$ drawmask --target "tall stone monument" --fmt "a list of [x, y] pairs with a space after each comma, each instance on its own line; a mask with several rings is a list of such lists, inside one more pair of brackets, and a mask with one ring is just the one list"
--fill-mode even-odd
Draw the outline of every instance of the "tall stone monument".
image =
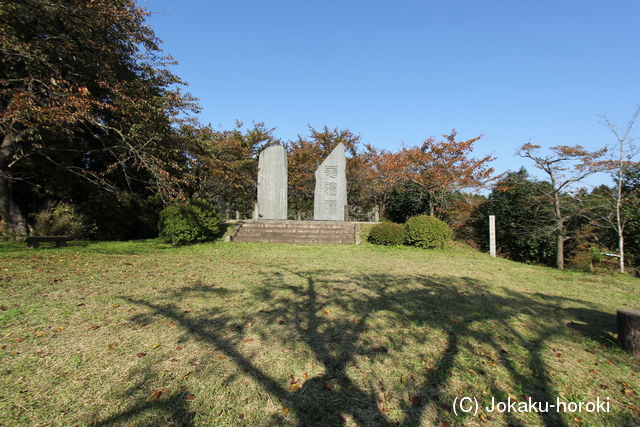
[[347, 203], [346, 166], [345, 148], [343, 143], [339, 143], [334, 149], [317, 170], [315, 174], [316, 180], [314, 203], [314, 220], [324, 220], [343, 221], [345, 218], [345, 207]]
[[257, 219], [281, 219], [286, 220], [288, 215], [288, 210], [287, 206], [288, 196], [287, 188], [288, 184], [287, 157], [285, 149], [282, 145], [274, 145], [268, 147], [262, 151], [259, 157], [258, 172], [258, 183], [257, 190], [258, 196]]

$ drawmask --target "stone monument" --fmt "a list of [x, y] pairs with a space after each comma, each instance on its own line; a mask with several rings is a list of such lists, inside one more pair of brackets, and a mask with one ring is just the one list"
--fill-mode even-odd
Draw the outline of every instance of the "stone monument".
[[324, 161], [317, 170], [315, 174], [316, 180], [314, 203], [314, 220], [321, 220], [344, 221], [345, 217], [345, 207], [347, 203], [346, 166], [345, 148], [343, 143], [339, 143]]
[[265, 148], [260, 154], [258, 168], [258, 184], [257, 189], [258, 199], [256, 219], [275, 219], [286, 220], [288, 215], [288, 195], [287, 188], [288, 184], [287, 157], [286, 151], [282, 145], [275, 145]]

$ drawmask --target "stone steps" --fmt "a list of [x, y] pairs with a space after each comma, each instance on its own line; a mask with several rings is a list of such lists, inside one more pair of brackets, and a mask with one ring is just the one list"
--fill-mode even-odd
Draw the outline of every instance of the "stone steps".
[[354, 222], [308, 221], [262, 221], [243, 221], [238, 223], [226, 240], [234, 242], [258, 242], [304, 244], [359, 244], [359, 224]]

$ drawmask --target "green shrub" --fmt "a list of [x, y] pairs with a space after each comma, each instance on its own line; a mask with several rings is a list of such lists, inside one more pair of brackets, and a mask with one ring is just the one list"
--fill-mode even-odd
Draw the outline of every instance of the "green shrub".
[[203, 200], [192, 200], [189, 204], [182, 206], [168, 206], [160, 212], [159, 223], [159, 227], [160, 237], [171, 243], [172, 245], [177, 246], [212, 240], [216, 238], [220, 231], [221, 221], [218, 209], [215, 205]]
[[403, 242], [404, 232], [404, 228], [402, 224], [390, 223], [380, 223], [371, 228], [368, 239], [370, 243], [381, 245], [401, 245]]
[[452, 232], [450, 228], [447, 224], [433, 216], [421, 215], [407, 219], [404, 228], [404, 243], [422, 248], [442, 248], [451, 240]]
[[72, 236], [78, 238], [83, 238], [87, 231], [86, 219], [78, 210], [74, 205], [61, 202], [60, 203], [41, 211], [35, 215], [34, 220], [35, 220], [33, 229], [34, 235], [41, 236]]

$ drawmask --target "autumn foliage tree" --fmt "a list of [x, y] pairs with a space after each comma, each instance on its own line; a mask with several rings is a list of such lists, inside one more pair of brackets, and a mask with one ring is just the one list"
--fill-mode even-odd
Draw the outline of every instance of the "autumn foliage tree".
[[401, 153], [397, 153], [384, 149], [379, 149], [366, 143], [363, 155], [367, 166], [364, 170], [364, 176], [368, 184], [364, 192], [364, 197], [380, 208], [381, 213], [385, 214], [388, 201], [395, 189], [402, 185], [399, 172], [407, 165], [406, 159]]
[[551, 154], [545, 155], [540, 153], [541, 146], [528, 143], [520, 147], [517, 153], [520, 157], [527, 158], [533, 161], [535, 166], [546, 174], [551, 185], [547, 187], [538, 187], [541, 196], [547, 201], [551, 202], [553, 206], [554, 231], [556, 246], [556, 259], [555, 266], [560, 269], [564, 268], [564, 246], [569, 237], [568, 233], [570, 221], [578, 215], [580, 211], [575, 206], [569, 207], [569, 203], [577, 200], [567, 195], [573, 185], [578, 183], [588, 176], [601, 170], [603, 166], [601, 159], [606, 150], [589, 151], [578, 145], [570, 146], [560, 145], [549, 148]]
[[437, 141], [432, 137], [428, 138], [421, 146], [405, 149], [409, 167], [403, 171], [406, 179], [422, 185], [430, 195], [429, 208], [429, 214], [435, 216], [436, 210], [444, 208], [446, 199], [451, 192], [467, 189], [483, 187], [493, 179], [494, 168], [489, 167], [489, 163], [495, 159], [489, 155], [479, 158], [469, 157], [473, 149], [473, 144], [482, 138], [481, 136], [464, 141], [456, 141], [457, 132], [453, 129], [450, 135], [443, 135], [444, 140]]
[[[488, 155], [481, 158], [471, 157], [473, 146], [482, 136], [463, 141], [456, 140], [457, 133], [455, 129], [448, 135], [443, 135], [444, 140], [438, 141], [433, 137], [428, 138], [419, 146], [402, 147], [398, 152], [394, 152], [367, 147], [372, 158], [371, 162], [370, 179], [376, 192], [376, 200], [385, 204], [393, 192], [401, 192], [410, 189], [415, 193], [420, 195], [421, 200], [417, 201], [427, 207], [427, 214], [437, 216], [455, 208], [460, 209], [460, 202], [464, 200], [464, 191], [484, 187], [494, 179], [494, 170], [488, 164], [495, 159]], [[468, 201], [472, 205], [476, 200], [471, 196]], [[457, 197], [452, 196], [457, 192]], [[469, 215], [472, 209], [468, 209]]]
[[0, 183], [0, 215], [4, 230], [16, 234], [26, 234], [26, 224], [13, 190], [15, 182], [27, 182], [36, 187], [46, 189], [50, 181], [81, 179], [97, 184], [111, 192], [150, 189], [172, 197], [185, 172], [185, 141], [174, 132], [174, 124], [185, 120], [185, 113], [198, 110], [193, 98], [181, 91], [182, 81], [167, 69], [172, 59], [161, 56], [158, 41], [150, 27], [144, 25], [147, 13], [132, 0], [94, 0], [90, 2], [78, 0], [4, 0], [0, 5]]
[[252, 210], [256, 197], [256, 187], [258, 167], [258, 157], [261, 151], [268, 146], [280, 143], [280, 140], [273, 136], [274, 129], [269, 129], [262, 123], [254, 123], [254, 127], [242, 132], [242, 122], [237, 122], [236, 127], [232, 130], [215, 131], [211, 126], [198, 126], [188, 125], [182, 127], [181, 134], [190, 141], [189, 158], [193, 181], [188, 190], [190, 197], [213, 200], [221, 197], [224, 205], [241, 212], [246, 213]]

